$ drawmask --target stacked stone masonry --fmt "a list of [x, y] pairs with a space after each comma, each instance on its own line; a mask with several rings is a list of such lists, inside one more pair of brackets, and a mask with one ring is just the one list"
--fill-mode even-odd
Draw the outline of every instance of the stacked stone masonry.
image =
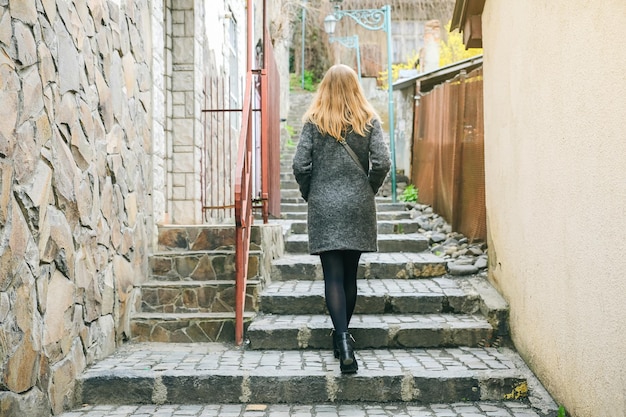
[[[150, 257], [151, 279], [141, 284], [141, 304], [131, 320], [132, 342], [223, 342], [232, 343], [235, 337], [235, 228], [231, 225], [205, 225], [201, 226], [163, 226], [159, 228], [158, 247]], [[256, 225], [251, 228], [250, 254], [248, 258], [248, 278], [246, 288], [245, 309], [246, 323], [259, 310], [258, 301], [259, 293], [269, 275], [272, 261], [281, 255], [283, 249], [282, 228], [278, 225]]]
[[59, 1], [47, 0], [0, 0], [0, 415], [36, 417], [59, 413], [72, 405], [75, 381], [88, 365], [112, 353], [129, 335], [130, 313], [135, 309], [136, 285], [147, 275], [149, 239], [151, 234], [152, 140], [152, 54], [149, 40], [151, 13], [163, 15], [159, 7], [144, 0], [122, 1], [92, 0]]

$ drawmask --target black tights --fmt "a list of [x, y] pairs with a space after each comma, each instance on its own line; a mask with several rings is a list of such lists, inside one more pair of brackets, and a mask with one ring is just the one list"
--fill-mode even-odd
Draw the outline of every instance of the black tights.
[[353, 250], [336, 250], [321, 253], [320, 256], [323, 272], [325, 284], [325, 293], [326, 305], [333, 323], [334, 328], [337, 333], [347, 332], [349, 324], [355, 308], [357, 296], [357, 270], [361, 252]]

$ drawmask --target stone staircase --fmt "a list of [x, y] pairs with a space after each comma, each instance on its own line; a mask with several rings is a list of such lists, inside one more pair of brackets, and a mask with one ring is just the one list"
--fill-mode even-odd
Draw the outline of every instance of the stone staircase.
[[[430, 252], [429, 243], [402, 203], [391, 203], [388, 198], [378, 197], [379, 252], [364, 254], [359, 265], [358, 300], [350, 331], [354, 337], [359, 369], [356, 375], [342, 375], [331, 349], [331, 322], [326, 311], [320, 258], [307, 253], [306, 203], [301, 199], [290, 169], [294, 143], [286, 143], [282, 156], [282, 216], [268, 227], [255, 226], [250, 260], [245, 347], [233, 346], [234, 255], [232, 227], [163, 227], [159, 234], [159, 252], [152, 257], [153, 278], [142, 286], [142, 305], [132, 322], [133, 341], [86, 371], [78, 381], [75, 403], [106, 404], [415, 404], [449, 410], [471, 404], [485, 412], [476, 416], [556, 416], [556, 406], [511, 345], [507, 329], [508, 305], [483, 276], [452, 276], [446, 273], [446, 261]], [[300, 114], [310, 95], [294, 95], [292, 114]], [[295, 140], [302, 125], [292, 120]]]
[[[321, 359], [327, 374], [319, 374], [315, 383], [324, 388], [315, 401], [397, 401], [450, 402], [469, 400], [499, 400], [508, 397], [522, 397], [527, 381], [516, 368], [513, 351], [489, 347], [502, 342], [506, 336], [507, 304], [480, 278], [453, 278], [445, 276], [446, 268], [444, 259], [430, 253], [428, 240], [419, 233], [415, 222], [410, 219], [404, 203], [392, 203], [384, 197], [376, 198], [379, 217], [379, 252], [364, 254], [359, 265], [359, 297], [350, 330], [356, 340], [355, 346], [361, 366], [356, 378], [338, 376], [338, 362], [332, 359], [331, 321], [325, 309], [323, 277], [319, 257], [308, 255], [306, 228], [306, 205], [299, 195], [291, 172], [292, 147], [282, 153], [283, 225], [285, 232], [285, 255], [272, 263], [271, 283], [260, 293], [259, 312], [247, 329], [248, 349]], [[334, 383], [328, 386], [329, 371]], [[312, 383], [314, 378], [310, 375], [307, 379]]]
[[[163, 226], [159, 228], [158, 249], [151, 257], [152, 278], [141, 285], [141, 305], [131, 320], [132, 342], [230, 342], [234, 341], [235, 269], [235, 231], [233, 226], [204, 226]], [[251, 233], [251, 247], [249, 259], [244, 321], [248, 322], [258, 309], [258, 296], [268, 272], [272, 250], [277, 250], [273, 241], [282, 239], [280, 227], [271, 228], [254, 226]]]

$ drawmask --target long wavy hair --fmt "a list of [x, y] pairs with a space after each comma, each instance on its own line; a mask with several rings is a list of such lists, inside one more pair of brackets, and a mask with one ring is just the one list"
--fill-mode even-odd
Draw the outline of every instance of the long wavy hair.
[[320, 133], [329, 135], [339, 141], [346, 132], [353, 131], [361, 136], [365, 136], [374, 119], [380, 121], [380, 117], [366, 98], [355, 71], [347, 65], [339, 64], [333, 66], [327, 71], [320, 84], [310, 106], [303, 116], [303, 122], [311, 122], [316, 125]]

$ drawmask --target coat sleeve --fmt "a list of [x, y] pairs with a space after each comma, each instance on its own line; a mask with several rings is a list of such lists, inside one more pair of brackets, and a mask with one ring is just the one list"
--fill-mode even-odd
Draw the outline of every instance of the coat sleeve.
[[390, 169], [391, 164], [390, 159], [390, 154], [387, 146], [383, 138], [383, 132], [379, 121], [375, 121], [372, 129], [370, 141], [370, 158], [371, 164], [368, 176], [371, 187], [375, 194], [382, 185]]
[[300, 137], [293, 160], [292, 167], [295, 178], [298, 184], [302, 197], [307, 202], [310, 189], [311, 174], [312, 168], [312, 145], [314, 129], [316, 129], [314, 125], [310, 123], [305, 123], [302, 130]]

